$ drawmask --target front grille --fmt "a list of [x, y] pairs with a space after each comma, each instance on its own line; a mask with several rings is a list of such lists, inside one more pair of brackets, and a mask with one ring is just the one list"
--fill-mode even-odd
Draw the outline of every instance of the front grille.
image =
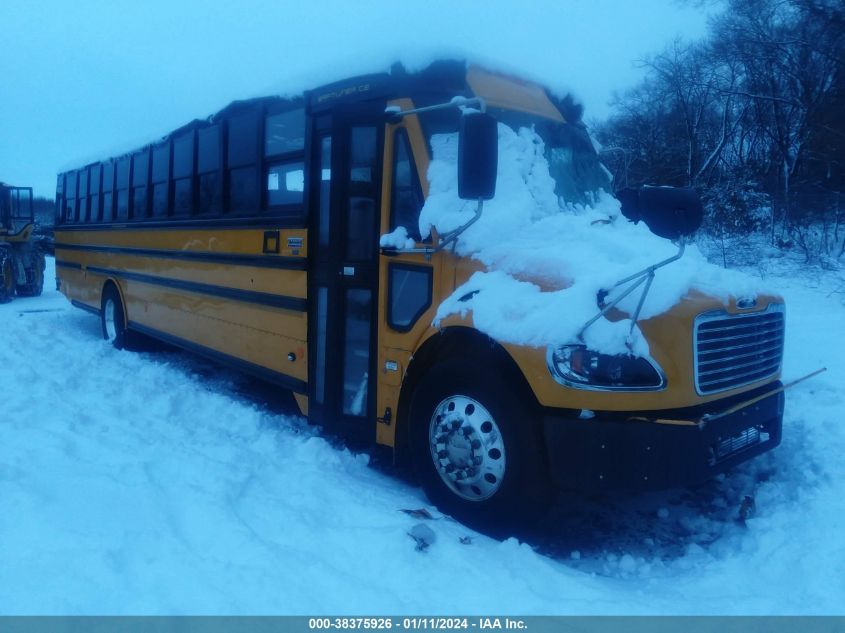
[[784, 308], [783, 304], [771, 304], [765, 312], [735, 315], [730, 315], [723, 311], [709, 312], [696, 317], [694, 330], [695, 370], [695, 380], [697, 392], [703, 395], [727, 390], [753, 383], [775, 374], [779, 371], [782, 360], [785, 327]]

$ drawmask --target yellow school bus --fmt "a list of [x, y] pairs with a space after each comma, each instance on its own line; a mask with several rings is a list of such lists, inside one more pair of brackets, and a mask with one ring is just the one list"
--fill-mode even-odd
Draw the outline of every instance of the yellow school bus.
[[[59, 174], [57, 184], [56, 268], [58, 284], [73, 305], [100, 316], [104, 337], [121, 349], [135, 333], [154, 337], [258, 376], [293, 392], [303, 415], [334, 432], [392, 448], [396, 459], [414, 462], [428, 497], [441, 509], [466, 520], [508, 520], [532, 514], [560, 487], [587, 490], [660, 488], [700, 481], [779, 444], [783, 402], [780, 378], [784, 333], [784, 304], [778, 296], [720, 298], [694, 287], [668, 311], [644, 319], [613, 297], [613, 287], [596, 296], [595, 315], [574, 340], [539, 346], [497, 340], [475, 324], [472, 310], [454, 311], [436, 320], [439, 305], [486, 265], [455, 246], [496, 193], [497, 125], [526, 126], [576, 162], [584, 188], [611, 190], [611, 184], [573, 104], [539, 85], [460, 62], [440, 62], [412, 74], [400, 68], [316, 88], [296, 98], [271, 97], [235, 102], [207, 119], [196, 120], [139, 149]], [[462, 197], [478, 203], [477, 211], [464, 225], [426, 235], [416, 227], [429, 195], [433, 139], [441, 133], [459, 137], [457, 176]], [[623, 195], [623, 210], [681, 243], [700, 221], [700, 203], [688, 192], [654, 187]], [[581, 333], [598, 322], [627, 320], [648, 341], [648, 355], [601, 353], [586, 346]], [[661, 262], [630, 277], [647, 292]], [[381, 242], [403, 226], [402, 242]]]

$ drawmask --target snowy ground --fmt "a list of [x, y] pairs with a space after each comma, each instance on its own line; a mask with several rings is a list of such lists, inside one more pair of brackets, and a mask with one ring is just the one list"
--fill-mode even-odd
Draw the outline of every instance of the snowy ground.
[[[248, 380], [175, 351], [117, 352], [100, 339], [98, 319], [72, 307], [56, 291], [50, 270], [44, 296], [0, 306], [0, 552], [0, 614], [317, 614], [321, 613], [712, 614], [845, 614], [845, 424], [845, 370], [840, 362], [845, 319], [845, 281], [842, 274], [803, 268], [787, 260], [768, 260], [757, 267], [786, 295], [788, 330], [784, 379], [796, 378], [826, 364], [830, 371], [789, 391], [782, 447], [699, 489], [632, 497], [564, 500], [555, 509], [545, 532], [498, 543], [445, 518], [426, 521], [438, 538], [426, 552], [417, 552], [408, 532], [421, 521], [399, 510], [426, 506], [422, 491], [322, 436]], [[744, 495], [754, 496], [757, 514], [743, 524], [735, 518]]]

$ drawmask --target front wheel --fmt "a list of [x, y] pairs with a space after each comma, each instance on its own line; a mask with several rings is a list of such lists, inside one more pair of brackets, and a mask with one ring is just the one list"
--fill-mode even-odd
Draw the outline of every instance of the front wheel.
[[104, 289], [101, 302], [101, 321], [103, 338], [112, 343], [115, 348], [122, 349], [126, 348], [128, 332], [127, 332], [123, 307], [119, 294], [115, 286], [110, 283]]
[[431, 368], [416, 390], [411, 407], [411, 436], [414, 461], [427, 496], [443, 511], [466, 523], [486, 529], [522, 527], [537, 519], [549, 505], [552, 493], [541, 448], [534, 403], [520, 400], [500, 373], [486, 365], [467, 360], [443, 362]]

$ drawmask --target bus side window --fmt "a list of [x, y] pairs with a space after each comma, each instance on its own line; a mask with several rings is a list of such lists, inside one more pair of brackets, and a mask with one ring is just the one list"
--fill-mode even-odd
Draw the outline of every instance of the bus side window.
[[67, 223], [73, 223], [76, 219], [76, 207], [77, 185], [77, 176], [76, 172], [68, 172], [66, 183], [66, 214], [65, 218]]
[[157, 218], [166, 217], [169, 213], [169, 189], [170, 159], [170, 142], [168, 141], [154, 148], [152, 154], [152, 215]]
[[413, 161], [407, 134], [404, 128], [398, 128], [395, 133], [394, 140], [393, 173], [390, 227], [391, 232], [399, 226], [403, 226], [407, 230], [409, 237], [420, 242], [419, 217], [423, 204], [423, 198], [416, 167]]
[[78, 192], [77, 211], [76, 222], [87, 222], [88, 182], [88, 168], [84, 168], [78, 172]]
[[130, 165], [128, 156], [125, 156], [117, 161], [116, 178], [117, 200], [114, 220], [127, 220], [129, 216], [129, 201], [128, 194]]
[[100, 200], [101, 180], [101, 174], [102, 170], [100, 162], [90, 167], [90, 172], [89, 195], [90, 200], [89, 209], [89, 221], [93, 223], [99, 222], [101, 218]]
[[[64, 195], [64, 173], [57, 176], [56, 199], [55, 205], [56, 215], [56, 224], [62, 224], [65, 222], [64, 209], [64, 204], [65, 200]], [[0, 206], [4, 202], [0, 199]]]
[[194, 138], [193, 131], [173, 139], [173, 165], [172, 174], [174, 193], [173, 215], [177, 217], [190, 216], [193, 212]]
[[147, 193], [149, 170], [150, 154], [149, 150], [144, 150], [133, 155], [131, 202], [132, 206], [132, 219], [141, 220], [148, 217], [148, 197]]
[[305, 118], [304, 109], [300, 108], [292, 110], [266, 114], [264, 130], [264, 148], [265, 168], [263, 177], [265, 202], [270, 214], [280, 216], [289, 216], [301, 214], [304, 191], [304, 162], [303, 157], [305, 129]]
[[103, 182], [102, 186], [103, 196], [103, 205], [102, 220], [105, 222], [111, 222], [114, 218], [113, 200], [114, 180], [114, 162], [110, 161], [103, 164]]
[[259, 206], [257, 165], [258, 155], [258, 130], [259, 116], [255, 109], [242, 114], [231, 117], [228, 122], [227, 161], [227, 183], [229, 199], [228, 210], [234, 214], [243, 215], [256, 214]]
[[220, 176], [220, 128], [218, 124], [210, 127], [199, 130], [199, 142], [197, 168], [199, 179], [199, 214], [204, 215], [217, 215], [221, 213], [222, 209], [221, 181]]

